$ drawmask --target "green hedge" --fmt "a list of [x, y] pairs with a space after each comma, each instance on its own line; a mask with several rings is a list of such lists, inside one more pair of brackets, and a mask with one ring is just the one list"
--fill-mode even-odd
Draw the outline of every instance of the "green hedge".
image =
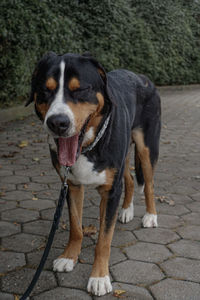
[[158, 85], [200, 83], [200, 0], [166, 0], [104, 0], [100, 1], [94, 0], [60, 0], [56, 1], [50, 0], [1, 0], [0, 7], [0, 101], [6, 105], [11, 105], [25, 99], [29, 93], [31, 73], [38, 59], [46, 52], [50, 50], [59, 53], [73, 52], [80, 53], [88, 50], [95, 55], [108, 71], [115, 68], [126, 68], [138, 73], [143, 73], [147, 75]]

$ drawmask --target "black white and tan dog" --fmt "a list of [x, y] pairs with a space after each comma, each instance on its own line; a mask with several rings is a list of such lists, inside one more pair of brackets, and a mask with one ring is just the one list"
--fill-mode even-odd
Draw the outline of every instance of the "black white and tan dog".
[[60, 165], [71, 166], [69, 177], [69, 198], [70, 234], [68, 243], [63, 253], [53, 262], [53, 271], [64, 272], [72, 271], [78, 259], [80, 253], [83, 236], [82, 227], [82, 214], [84, 195], [84, 185], [92, 184], [96, 186], [101, 197], [100, 208], [100, 228], [92, 271], [88, 282], [87, 291], [99, 296], [111, 292], [112, 288], [109, 276], [109, 264], [110, 248], [117, 216], [118, 206], [122, 191], [123, 179], [125, 187], [125, 196], [119, 218], [122, 223], [126, 223], [132, 220], [134, 216], [133, 196], [134, 192], [134, 186], [133, 177], [130, 172], [130, 162], [129, 157], [131, 144], [135, 144], [135, 171], [138, 184], [144, 188], [146, 211], [142, 221], [144, 227], [157, 227], [157, 216], [154, 199], [153, 175], [159, 152], [159, 142], [161, 123], [161, 117], [160, 98], [155, 87], [149, 79], [142, 75], [136, 75], [130, 71], [121, 69], [105, 73], [104, 69], [93, 57], [88, 54], [79, 55], [75, 54], [69, 54], [58, 55], [50, 51], [39, 62], [33, 74], [31, 96], [26, 105], [34, 101], [36, 113], [43, 123], [46, 130], [54, 138], [58, 153], [58, 160], [54, 165], [59, 173]]

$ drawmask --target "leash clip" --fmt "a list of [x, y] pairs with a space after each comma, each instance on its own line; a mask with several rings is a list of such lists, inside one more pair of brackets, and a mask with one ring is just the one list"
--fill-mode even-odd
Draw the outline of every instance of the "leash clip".
[[63, 185], [64, 187], [68, 187], [67, 180], [70, 167], [68, 166], [64, 166], [64, 170]]

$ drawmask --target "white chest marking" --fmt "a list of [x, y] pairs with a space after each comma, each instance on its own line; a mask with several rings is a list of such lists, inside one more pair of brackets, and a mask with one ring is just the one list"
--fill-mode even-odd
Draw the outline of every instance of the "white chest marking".
[[87, 159], [84, 155], [80, 155], [78, 159], [74, 165], [72, 167], [72, 175], [70, 172], [69, 177], [69, 178], [73, 183], [78, 184], [90, 184], [101, 185], [105, 183], [106, 181], [106, 172], [104, 171], [100, 172], [100, 173], [94, 170], [93, 169], [94, 164]]
[[83, 140], [83, 145], [89, 141], [94, 138], [94, 129], [95, 128], [91, 127], [89, 129], [85, 134]]

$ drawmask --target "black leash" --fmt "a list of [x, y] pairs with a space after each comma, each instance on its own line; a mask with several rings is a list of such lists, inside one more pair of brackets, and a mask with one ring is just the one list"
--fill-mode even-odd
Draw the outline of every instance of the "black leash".
[[65, 200], [68, 200], [68, 192], [67, 175], [69, 168], [70, 167], [66, 167], [66, 171], [65, 175], [61, 189], [58, 202], [54, 216], [54, 218], [45, 249], [39, 265], [30, 284], [27, 289], [23, 295], [20, 299], [21, 300], [25, 300], [30, 294], [38, 280], [40, 275], [42, 271], [47, 258], [54, 238], [55, 233], [58, 227], [60, 218], [61, 216]]
[[[45, 249], [39, 265], [30, 284], [20, 300], [26, 300], [27, 298], [30, 294], [38, 280], [40, 275], [42, 271], [50, 250], [54, 237], [56, 231], [58, 227], [61, 214], [62, 214], [62, 210], [64, 205], [65, 199], [66, 199], [68, 203], [68, 192], [67, 177], [70, 167], [66, 166], [65, 165], [65, 169], [64, 180], [60, 172], [59, 162], [58, 159], [57, 152], [53, 149], [48, 137], [49, 149], [50, 151], [52, 163], [53, 165], [60, 177], [63, 182], [61, 189], [59, 198], [55, 213], [53, 222]], [[109, 114], [99, 132], [92, 144], [87, 147], [83, 149], [81, 153], [85, 153], [92, 150], [98, 142], [102, 137], [105, 131], [108, 126], [110, 119], [110, 114]], [[84, 134], [82, 133], [81, 141], [82, 141]], [[88, 123], [89, 119], [85, 124], [85, 128]]]

